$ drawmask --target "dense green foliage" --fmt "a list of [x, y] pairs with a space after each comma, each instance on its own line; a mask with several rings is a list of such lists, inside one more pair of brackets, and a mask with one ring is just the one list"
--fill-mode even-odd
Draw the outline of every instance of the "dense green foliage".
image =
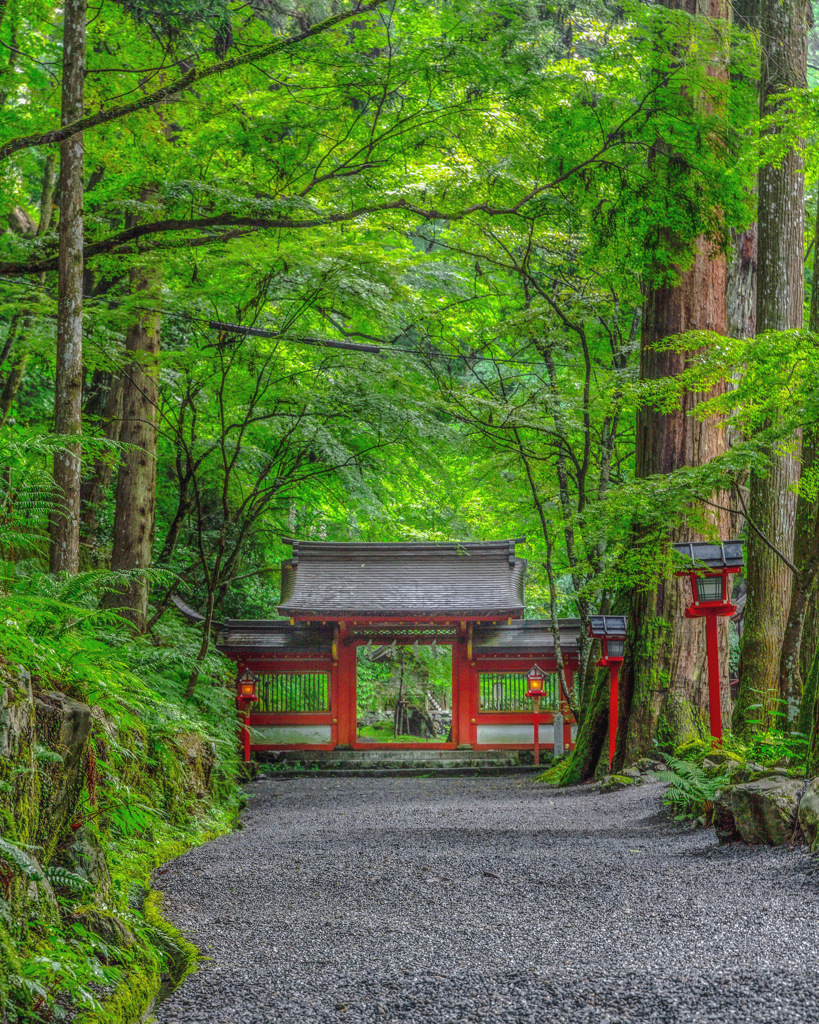
[[[38, 740], [0, 758], [0, 984], [10, 1020], [57, 1020], [70, 1002], [100, 1022], [138, 1017], [163, 973], [185, 970], [191, 959], [142, 893], [151, 869], [184, 846], [226, 827], [235, 805], [236, 749], [229, 671], [210, 650], [210, 630], [181, 623], [169, 599], [176, 593], [214, 617], [270, 617], [277, 603], [281, 536], [349, 540], [528, 538], [527, 616], [579, 615], [622, 606], [632, 590], [670, 580], [672, 529], [713, 530], [713, 496], [741, 503], [750, 470], [762, 471], [817, 415], [815, 333], [776, 331], [741, 341], [705, 332], [663, 342], [691, 354], [684, 374], [654, 382], [640, 377], [647, 294], [676, 286], [696, 257], [735, 261], [734, 236], [756, 219], [756, 168], [805, 138], [807, 192], [815, 200], [815, 92], [799, 89], [763, 122], [758, 114], [759, 37], [743, 25], [643, 3], [427, 0], [248, 4], [232, 0], [107, 0], [88, 13], [84, 110], [85, 297], [83, 310], [81, 571], [74, 577], [48, 575], [49, 519], [62, 515], [52, 484], [52, 461], [66, 441], [52, 435], [58, 360], [59, 154], [64, 6], [40, 0], [7, 0], [0, 11], [0, 180], [9, 230], [0, 237], [0, 661], [6, 672], [3, 730], [13, 718], [17, 665], [31, 673], [35, 701], [51, 691], [92, 707], [94, 723], [63, 821], [48, 801], [69, 767], [59, 743]], [[675, 410], [686, 392], [704, 395], [726, 378], [733, 386], [701, 402], [696, 415], [721, 414], [732, 443], [716, 460], [636, 479], [639, 410]], [[111, 573], [118, 471], [131, 451], [118, 442], [123, 421], [156, 423], [156, 482], [133, 509], [134, 532], [156, 533], [149, 558]], [[771, 732], [761, 715], [747, 758], [803, 755], [814, 717], [817, 670], [809, 676], [799, 726]], [[75, 825], [89, 829], [107, 852], [111, 888], [91, 891], [65, 863]], [[683, 813], [706, 814], [714, 780], [678, 762], [670, 800]], [[606, 695], [583, 630], [578, 712], [605, 728]], [[395, 663], [359, 660], [359, 709], [390, 706]], [[145, 636], [113, 607], [135, 581], [147, 581], [150, 599]], [[448, 687], [447, 660], [423, 649], [424, 687], [408, 676], [408, 698]], [[569, 780], [590, 776], [606, 756], [583, 732]], [[55, 883], [56, 905], [25, 902], [22, 883], [35, 877]], [[134, 938], [112, 943], [94, 915], [111, 915]], [[799, 496], [816, 506], [818, 468], [805, 465]], [[137, 368], [157, 378], [156, 401], [133, 384]], [[157, 352], [133, 354], [138, 332], [155, 332]]]

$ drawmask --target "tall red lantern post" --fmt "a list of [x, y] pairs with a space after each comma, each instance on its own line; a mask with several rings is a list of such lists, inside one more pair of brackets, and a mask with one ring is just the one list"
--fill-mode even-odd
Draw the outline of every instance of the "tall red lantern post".
[[627, 621], [627, 616], [591, 616], [590, 636], [601, 641], [601, 657], [595, 664], [609, 669], [609, 767], [612, 764], [615, 748], [619, 711], [619, 671], [623, 660]]
[[242, 719], [241, 735], [244, 759], [245, 763], [250, 761], [250, 705], [259, 699], [256, 688], [257, 676], [246, 667], [237, 678], [237, 707]]
[[740, 572], [744, 565], [742, 541], [734, 540], [717, 544], [699, 543], [682, 543], [673, 545], [674, 550], [687, 564], [674, 573], [678, 576], [688, 576], [691, 582], [693, 602], [685, 611], [686, 618], [705, 618], [709, 690], [710, 734], [719, 742], [722, 738], [722, 727], [718, 631], [717, 618], [733, 615], [738, 608], [730, 601], [731, 589], [730, 577], [734, 574]]
[[537, 665], [533, 665], [527, 674], [528, 684], [527, 696], [533, 700], [534, 740], [534, 764], [539, 765], [539, 708], [540, 698], [544, 695], [546, 675]]

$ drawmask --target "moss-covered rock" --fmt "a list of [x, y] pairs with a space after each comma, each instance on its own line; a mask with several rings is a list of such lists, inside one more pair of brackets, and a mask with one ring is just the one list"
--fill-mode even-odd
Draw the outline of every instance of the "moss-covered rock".
[[84, 906], [73, 911], [71, 917], [74, 922], [79, 923], [98, 936], [107, 944], [123, 950], [128, 950], [136, 944], [137, 939], [132, 929], [120, 916], [109, 910], [102, 909], [96, 906]]
[[185, 938], [182, 933], [162, 916], [161, 909], [164, 897], [158, 890], [151, 890], [146, 896], [143, 906], [143, 914], [148, 924], [154, 929], [154, 933], [168, 955], [170, 980], [175, 987], [187, 976], [194, 971], [199, 963], [200, 955], [196, 947]]
[[614, 774], [606, 776], [600, 786], [600, 792], [605, 793], [620, 790], [631, 786], [638, 785], [642, 782], [638, 774], [636, 777], [620, 774]]
[[680, 744], [674, 750], [674, 756], [682, 760], [690, 760], [699, 761], [707, 755], [711, 749], [710, 742], [704, 740], [699, 738], [691, 738]]
[[40, 777], [34, 757], [36, 740], [34, 699], [30, 673], [20, 666], [8, 666], [0, 662], [0, 685], [2, 689], [2, 706], [0, 710], [0, 814], [2, 834], [24, 844], [33, 844], [37, 824], [40, 796]]
[[80, 793], [84, 785], [88, 758], [88, 742], [92, 725], [91, 709], [87, 705], [73, 699], [58, 691], [45, 691], [35, 701], [38, 740], [59, 755], [59, 759], [49, 760], [42, 764], [40, 770], [43, 788], [35, 842], [43, 848], [45, 861], [49, 861], [60, 841], [67, 832], [74, 817]]
[[745, 842], [753, 844], [782, 845], [793, 840], [796, 829], [798, 808], [805, 785], [802, 780], [774, 777], [741, 784], [731, 787], [731, 807], [737, 831]]
[[812, 852], [819, 852], [819, 778], [814, 778], [809, 783], [800, 801], [798, 811], [798, 820], [802, 833]]
[[717, 792], [714, 799], [713, 814], [713, 823], [717, 837], [720, 843], [739, 842], [742, 838], [736, 824], [734, 816], [732, 794], [734, 788], [730, 786]]
[[111, 877], [104, 849], [100, 840], [89, 825], [84, 825], [75, 831], [71, 841], [64, 850], [60, 859], [64, 866], [93, 885], [101, 899], [106, 899], [111, 889]]
[[161, 972], [155, 965], [146, 963], [130, 970], [116, 989], [112, 997], [107, 1000], [100, 1011], [80, 1013], [74, 1020], [74, 1024], [135, 1024], [144, 1019], [154, 1002], [161, 986]]
[[178, 733], [174, 738], [174, 744], [180, 752], [185, 773], [184, 786], [187, 792], [197, 800], [202, 800], [207, 796], [210, 788], [211, 777], [216, 761], [216, 754], [212, 743], [208, 742], [201, 734], [189, 731]]

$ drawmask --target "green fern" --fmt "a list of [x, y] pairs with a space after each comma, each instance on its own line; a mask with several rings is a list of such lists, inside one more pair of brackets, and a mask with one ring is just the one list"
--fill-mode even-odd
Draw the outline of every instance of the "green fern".
[[11, 866], [32, 881], [38, 881], [43, 878], [43, 874], [37, 863], [26, 850], [14, 843], [4, 838], [0, 838], [0, 860]]
[[88, 880], [77, 874], [63, 867], [51, 866], [46, 868], [44, 873], [46, 878], [52, 886], [55, 886], [75, 892], [85, 892], [93, 888], [92, 884]]
[[728, 784], [729, 778], [725, 773], [710, 777], [703, 768], [692, 762], [683, 760], [667, 754], [665, 760], [669, 769], [652, 773], [652, 777], [670, 784], [664, 796], [663, 803], [674, 811], [676, 820], [693, 820], [705, 826], [710, 825], [713, 818], [714, 802], [717, 792]]

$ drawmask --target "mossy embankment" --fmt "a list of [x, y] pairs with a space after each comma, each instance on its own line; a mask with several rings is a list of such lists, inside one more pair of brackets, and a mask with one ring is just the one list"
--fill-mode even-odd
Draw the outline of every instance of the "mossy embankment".
[[197, 951], [162, 917], [158, 894], [150, 886], [151, 873], [165, 861], [233, 826], [240, 803], [234, 708], [223, 665], [217, 658], [206, 664], [193, 700], [183, 698], [197, 639], [175, 623], [160, 624], [149, 638], [138, 638], [114, 615], [88, 611], [92, 602], [44, 594], [41, 581], [19, 581], [0, 601], [0, 962], [0, 1020], [12, 1024], [67, 1020], [82, 1024], [120, 1024], [141, 1019], [161, 990], [175, 985], [197, 964]]

